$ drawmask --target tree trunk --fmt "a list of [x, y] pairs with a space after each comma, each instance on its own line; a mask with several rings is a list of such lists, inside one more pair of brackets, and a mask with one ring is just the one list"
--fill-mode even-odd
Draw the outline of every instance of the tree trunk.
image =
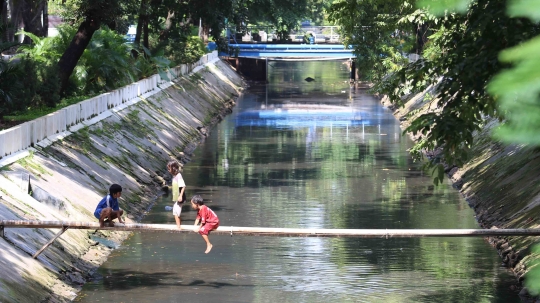
[[[22, 2], [22, 17], [24, 24], [24, 31], [34, 34], [41, 37], [43, 33], [41, 19], [43, 12], [44, 1], [40, 0], [26, 0]], [[23, 43], [28, 44], [32, 42], [28, 36], [25, 36]]]
[[48, 0], [46, 0], [44, 1], [43, 12], [43, 19], [42, 36], [44, 37], [48, 37], [49, 23], [48, 19], [49, 15], [48, 14]]
[[8, 40], [8, 32], [6, 27], [8, 23], [7, 12], [7, 0], [0, 0], [0, 27], [4, 28], [4, 30], [0, 32], [0, 42], [7, 42]]
[[205, 44], [208, 43], [209, 33], [209, 27], [207, 25], [203, 24], [202, 29], [202, 36], [201, 38]]
[[148, 0], [141, 0], [141, 2], [138, 19], [137, 25], [136, 34], [134, 42], [134, 46], [137, 48], [139, 47], [142, 34], [142, 28], [143, 24], [144, 16], [146, 13], [146, 5]]
[[168, 13], [165, 23], [164, 28], [161, 32], [159, 37], [159, 41], [165, 41], [168, 39], [169, 33], [171, 29], [173, 24], [172, 20], [174, 17], [176, 12], [169, 10]]
[[149, 49], [149, 16], [147, 15], [145, 15], [145, 17], [143, 21], [143, 46]]
[[5, 21], [8, 21], [4, 18], [8, 15], [4, 13], [7, 12], [7, 4], [6, 0], [0, 0], [0, 21], [2, 22], [1, 24], [3, 25]]
[[76, 34], [60, 59], [58, 63], [61, 86], [60, 92], [62, 95], [67, 87], [69, 78], [83, 53], [91, 40], [93, 34], [101, 27], [101, 20], [94, 18], [91, 16], [87, 16], [85, 21], [80, 26]]
[[423, 51], [424, 46], [427, 41], [427, 36], [428, 36], [427, 32], [428, 30], [427, 23], [426, 25], [425, 23], [421, 25], [417, 24], [415, 26], [416, 42], [415, 53], [421, 55]]
[[[149, 39], [148, 41], [149, 35], [149, 23], [152, 12], [152, 11], [157, 10], [159, 5], [163, 4], [163, 0], [150, 0], [150, 6], [145, 17], [144, 23], [143, 25], [144, 35], [143, 40], [143, 44], [147, 49], [151, 48], [149, 46]], [[156, 18], [155, 15], [154, 18]]]
[[20, 29], [21, 11], [21, 5], [20, 1], [7, 0], [10, 8], [10, 19], [8, 23], [10, 24], [6, 31], [7, 41], [10, 42], [15, 42], [15, 33]]
[[136, 59], [138, 55], [138, 50], [140, 46], [141, 37], [143, 33], [143, 26], [145, 18], [147, 14], [148, 8], [148, 0], [141, 0], [141, 2], [138, 19], [137, 25], [136, 34], [134, 42], [134, 46], [132, 52], [132, 54]]

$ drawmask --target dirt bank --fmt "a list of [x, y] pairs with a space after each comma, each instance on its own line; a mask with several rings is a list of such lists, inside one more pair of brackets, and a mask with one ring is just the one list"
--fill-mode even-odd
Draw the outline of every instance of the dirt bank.
[[[490, 137], [491, 130], [499, 125], [497, 120], [487, 118], [481, 131], [474, 134], [474, 144], [470, 152], [470, 160], [462, 167], [447, 167], [445, 172], [452, 182], [453, 186], [461, 193], [475, 212], [478, 223], [483, 228], [540, 228], [540, 220], [538, 216], [540, 209], [540, 149], [519, 145], [507, 145], [496, 141]], [[518, 281], [522, 282], [525, 274], [528, 270], [527, 263], [540, 256], [531, 252], [532, 246], [538, 241], [538, 237], [495, 237], [487, 240], [498, 250], [503, 262], [515, 273]], [[401, 108], [394, 108], [385, 96], [381, 100], [382, 104], [393, 110], [394, 114], [401, 122], [402, 130], [408, 126], [411, 119], [408, 115], [417, 115], [435, 109], [436, 100], [425, 100], [426, 94], [433, 95], [432, 87], [422, 93], [410, 96], [405, 101], [405, 106]], [[409, 134], [414, 141], [420, 139]]]
[[[0, 218], [6, 220], [32, 219], [45, 220], [95, 221], [92, 214], [98, 201], [104, 196], [112, 183], [119, 183], [124, 189], [120, 204], [127, 213], [128, 221], [137, 221], [151, 205], [168, 178], [164, 164], [172, 158], [187, 162], [197, 144], [208, 134], [211, 127], [220, 121], [231, 109], [244, 86], [243, 80], [225, 63], [218, 61], [210, 64], [195, 73], [179, 78], [174, 85], [150, 97], [122, 110], [111, 110], [103, 120], [78, 130], [46, 147], [36, 146], [29, 156], [0, 169]], [[121, 232], [97, 232], [82, 230], [68, 230], [35, 260], [31, 256], [56, 234], [59, 230], [41, 229], [5, 229], [5, 238], [0, 238], [0, 302], [67, 302], [72, 300], [82, 285], [105, 259], [109, 252], [129, 234]]]

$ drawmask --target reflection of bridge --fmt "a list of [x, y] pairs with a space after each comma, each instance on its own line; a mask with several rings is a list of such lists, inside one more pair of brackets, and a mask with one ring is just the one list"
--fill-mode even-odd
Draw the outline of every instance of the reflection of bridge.
[[256, 110], [246, 111], [239, 114], [235, 122], [237, 127], [246, 126], [268, 126], [280, 128], [313, 127], [311, 126], [324, 127], [343, 127], [359, 125], [371, 125], [369, 114], [353, 108], [342, 106], [320, 105], [292, 104], [287, 104], [280, 106], [267, 108], [263, 108]]

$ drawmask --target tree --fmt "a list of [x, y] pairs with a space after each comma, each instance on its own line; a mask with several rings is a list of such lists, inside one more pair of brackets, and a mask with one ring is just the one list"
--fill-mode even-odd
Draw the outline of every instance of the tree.
[[118, 0], [81, 0], [79, 7], [79, 17], [82, 21], [77, 31], [70, 44], [58, 62], [59, 74], [61, 85], [61, 92], [63, 93], [67, 86], [69, 78], [83, 53], [90, 41], [94, 33], [100, 28], [102, 24], [108, 24], [115, 21], [121, 12], [121, 7]]
[[[540, 36], [537, 36], [517, 46], [507, 49], [500, 53], [499, 59], [505, 64], [513, 66], [497, 74], [489, 84], [488, 91], [498, 98], [498, 103], [505, 117], [505, 122], [495, 133], [498, 138], [507, 142], [540, 145], [539, 131], [540, 127], [540, 57]], [[540, 20], [540, 5], [530, 7], [518, 1], [510, 2], [508, 10], [510, 16], [528, 18], [537, 25]], [[540, 292], [540, 284], [536, 287]]]
[[273, 26], [276, 30], [279, 39], [284, 40], [288, 38], [290, 31], [298, 27], [300, 21], [312, 16], [311, 3], [309, 0], [248, 0], [239, 2], [232, 6], [234, 14], [233, 23], [237, 25], [237, 31], [242, 32], [248, 24], [267, 24]]
[[[439, 157], [431, 158], [428, 166], [438, 167], [439, 177], [443, 178], [442, 161], [448, 165], [461, 165], [468, 157], [467, 150], [473, 143], [473, 132], [481, 128], [486, 116], [500, 116], [494, 97], [486, 89], [487, 84], [505, 65], [497, 60], [500, 50], [520, 44], [538, 33], [538, 25], [524, 18], [512, 18], [506, 15], [505, 2], [490, 0], [465, 1], [466, 14], [447, 13], [442, 17], [436, 18], [424, 9], [415, 9], [400, 1], [390, 2], [375, 0], [364, 2], [347, 0], [334, 3], [330, 11], [330, 17], [341, 23], [347, 42], [354, 45], [360, 68], [373, 81], [377, 83], [376, 91], [387, 95], [396, 106], [400, 106], [406, 96], [424, 89], [429, 85], [436, 84], [437, 89], [431, 100], [437, 104], [437, 110], [421, 114], [412, 119], [406, 131], [424, 135], [411, 150], [415, 158], [421, 158], [424, 151], [432, 151], [439, 148], [442, 152]], [[415, 63], [400, 62], [401, 53], [422, 51], [423, 58]], [[416, 38], [424, 32], [433, 33], [425, 43]], [[425, 1], [430, 4], [439, 2]]]
[[[20, 0], [21, 9], [21, 13], [24, 24], [24, 31], [28, 32], [40, 37], [44, 37], [47, 36], [48, 28], [48, 21], [45, 19], [48, 18], [47, 9], [47, 0]], [[29, 36], [25, 36], [23, 43], [28, 44], [32, 42]], [[42, 24], [42, 18], [44, 22]]]
[[340, 26], [340, 31], [345, 45], [353, 45], [355, 54], [357, 58], [356, 66], [360, 74], [367, 80], [378, 82], [389, 73], [393, 71], [388, 64], [383, 64], [384, 58], [393, 58], [396, 52], [411, 52], [415, 39], [411, 24], [404, 21], [406, 17], [414, 16], [415, 8], [407, 2], [396, 0], [383, 1], [379, 0], [362, 1], [350, 0], [341, 0], [333, 3], [329, 10], [329, 19]]

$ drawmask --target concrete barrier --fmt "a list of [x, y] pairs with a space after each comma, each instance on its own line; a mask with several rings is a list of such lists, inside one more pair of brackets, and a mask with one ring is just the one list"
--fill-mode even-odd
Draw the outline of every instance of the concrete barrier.
[[45, 139], [50, 138], [52, 142], [58, 134], [67, 131], [72, 127], [76, 126], [83, 122], [91, 119], [105, 112], [137, 98], [142, 95], [152, 92], [158, 92], [161, 86], [175, 79], [191, 72], [196, 67], [206, 64], [214, 59], [218, 58], [218, 52], [214, 51], [203, 56], [193, 64], [185, 64], [170, 69], [167, 73], [169, 80], [161, 79], [160, 75], [156, 74], [128, 85], [66, 107], [42, 117], [35, 119], [5, 130], [0, 131], [0, 159], [17, 152], [25, 150], [37, 143]]

